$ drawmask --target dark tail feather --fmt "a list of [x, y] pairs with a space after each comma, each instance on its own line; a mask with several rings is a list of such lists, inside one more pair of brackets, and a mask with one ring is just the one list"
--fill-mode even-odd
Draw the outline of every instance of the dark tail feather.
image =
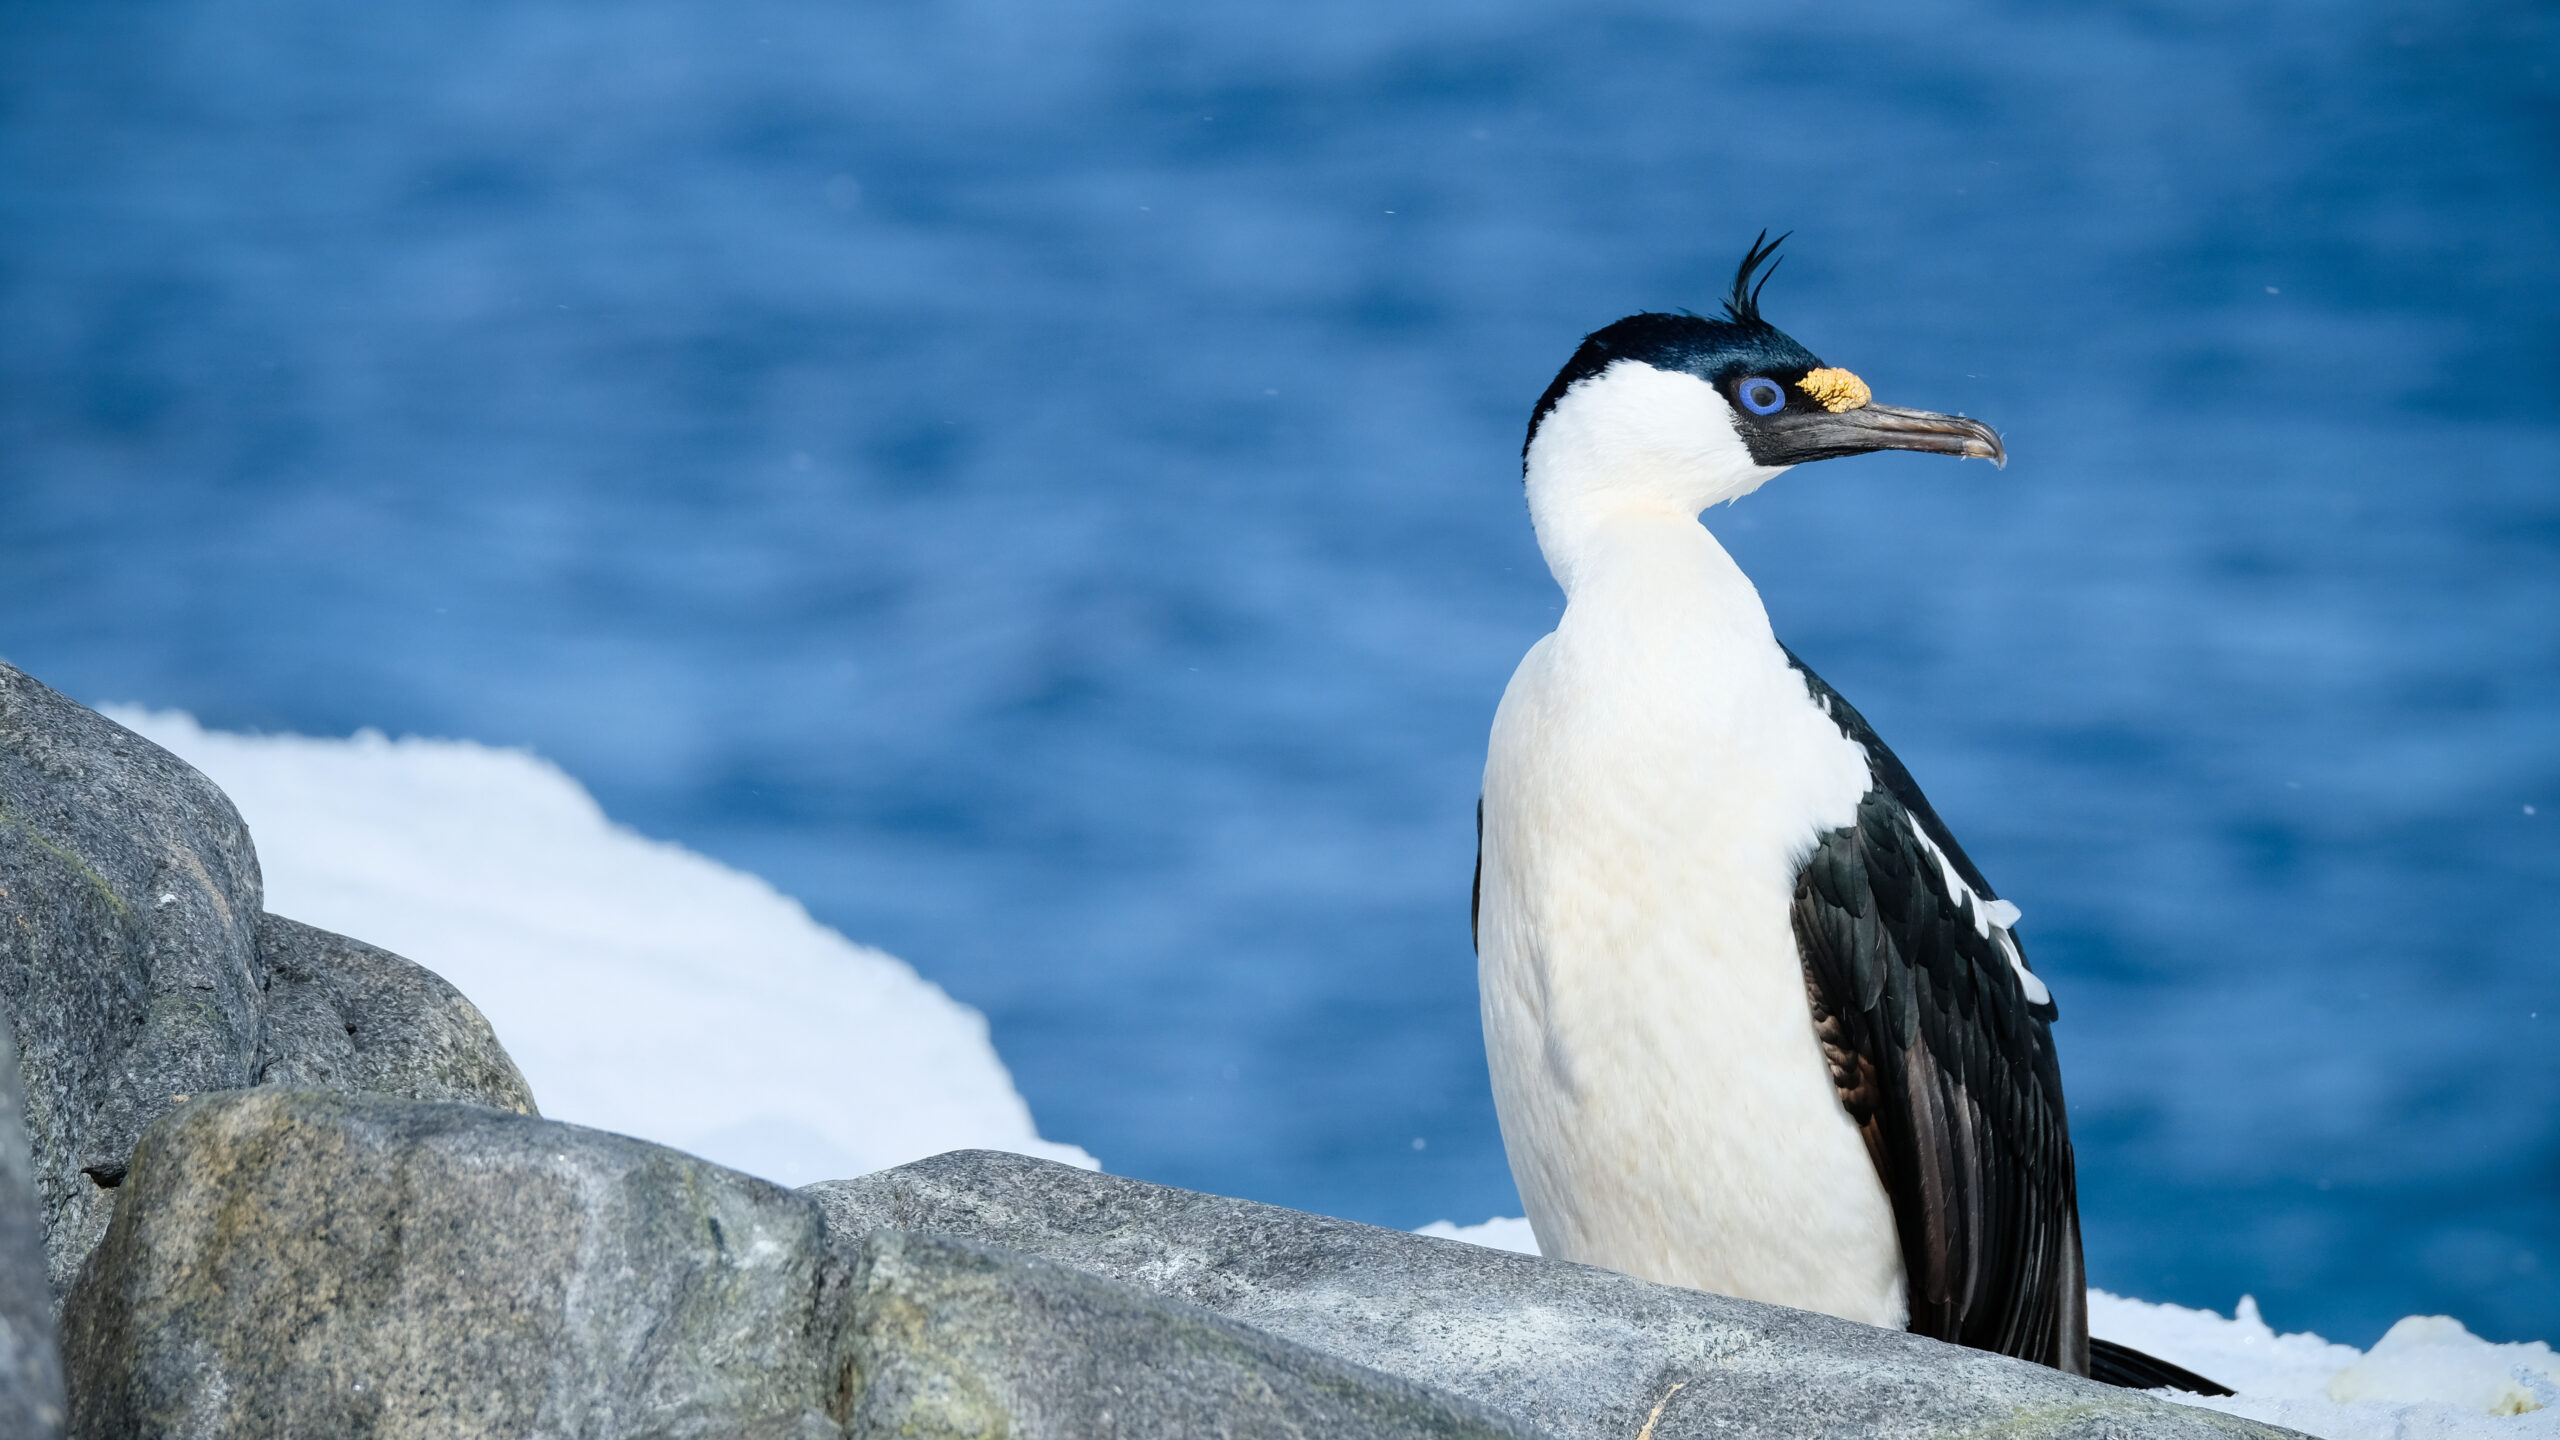
[[2172, 1388], [2206, 1396], [2227, 1396], [2235, 1393], [2228, 1387], [2128, 1346], [2093, 1337], [2089, 1343], [2089, 1377], [2104, 1384], [2133, 1389]]

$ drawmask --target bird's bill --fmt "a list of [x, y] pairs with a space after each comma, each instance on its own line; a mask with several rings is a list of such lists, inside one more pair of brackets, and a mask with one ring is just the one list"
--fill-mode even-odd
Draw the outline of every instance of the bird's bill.
[[1835, 414], [1818, 409], [1790, 412], [1763, 424], [1753, 458], [1765, 465], [1787, 465], [1891, 449], [1987, 459], [2004, 468], [2006, 452], [1998, 435], [1983, 422], [1960, 416], [1871, 403]]

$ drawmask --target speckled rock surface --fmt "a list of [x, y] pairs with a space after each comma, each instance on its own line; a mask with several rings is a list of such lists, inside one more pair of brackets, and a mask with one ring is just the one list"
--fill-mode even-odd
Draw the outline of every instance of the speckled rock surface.
[[6, 1021], [0, 1021], [0, 1436], [42, 1440], [59, 1435], [64, 1414], [62, 1380], [43, 1254], [43, 1230], [32, 1184], [16, 1050]]
[[2014, 1360], [1813, 1314], [1639, 1281], [1610, 1272], [1081, 1171], [1024, 1157], [973, 1150], [800, 1191], [824, 1205], [839, 1245], [876, 1227], [935, 1232], [1000, 1245], [1210, 1310], [1308, 1346], [1460, 1394], [1572, 1440], [1629, 1440], [1653, 1418], [1653, 1440], [1741, 1434], [1763, 1437], [2268, 1437], [2291, 1433], [2101, 1385]]
[[890, 1231], [833, 1235], [813, 1199], [642, 1141], [477, 1107], [260, 1087], [194, 1099], [151, 1128], [136, 1151], [115, 1218], [64, 1307], [73, 1435], [85, 1440], [277, 1436], [460, 1437], [1012, 1437], [1124, 1436], [1136, 1440], [1530, 1440], [1528, 1423], [1134, 1287], [963, 1240]]
[[21, 1046], [36, 1189], [46, 1220], [49, 1270], [58, 1289], [101, 1234], [113, 1204], [106, 1185], [120, 1178], [136, 1138], [182, 1094], [248, 1084], [258, 1041], [257, 927], [263, 891], [249, 835], [227, 798], [199, 773], [166, 752], [7, 666], [0, 664], [0, 1002]]
[[221, 790], [172, 754], [0, 663], [0, 1014], [14, 1026], [21, 1047], [33, 1181], [45, 1222], [48, 1274], [57, 1295], [104, 1232], [132, 1147], [144, 1128], [187, 1096], [274, 1080], [531, 1109], [531, 1095], [478, 1011], [441, 979], [390, 953], [266, 915], [251, 836]]
[[1001, 1436], [1024, 1440], [1093, 1436], [1165, 1437], [1219, 1436], [1247, 1440], [1525, 1440], [1534, 1429], [1441, 1392], [1328, 1356], [1191, 1306], [1173, 1303], [1072, 1269], [947, 1237], [880, 1231], [866, 1238], [856, 1271], [856, 1367], [865, 1379], [851, 1428], [853, 1435], [941, 1440]]
[[259, 920], [259, 959], [264, 990], [255, 1083], [476, 1103], [527, 1114], [538, 1113], [531, 1091], [480, 1012], [458, 990], [431, 971], [384, 949], [268, 913]]
[[636, 1139], [470, 1106], [262, 1088], [194, 1099], [151, 1130], [137, 1151], [113, 1225], [66, 1302], [62, 1323], [77, 1437], [367, 1436], [816, 1437], [836, 1435], [852, 1393], [839, 1324], [844, 1270], [830, 1265], [818, 1208], [790, 1191]]

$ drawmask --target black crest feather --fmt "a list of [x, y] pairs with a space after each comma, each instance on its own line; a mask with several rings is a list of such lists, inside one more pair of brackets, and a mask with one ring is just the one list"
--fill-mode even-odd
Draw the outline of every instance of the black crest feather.
[[[1760, 326], [1765, 324], [1759, 310], [1759, 294], [1782, 261], [1775, 253], [1793, 232], [1783, 233], [1774, 240], [1770, 240], [1765, 229], [1759, 235], [1738, 268], [1730, 298], [1725, 302], [1725, 311], [1734, 323], [1746, 326]], [[1754, 273], [1759, 272], [1756, 285]]]

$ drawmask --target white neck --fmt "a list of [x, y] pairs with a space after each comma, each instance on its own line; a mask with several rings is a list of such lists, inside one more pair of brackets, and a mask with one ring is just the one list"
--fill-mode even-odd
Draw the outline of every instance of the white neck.
[[1538, 527], [1541, 545], [1568, 601], [1559, 629], [1575, 635], [1575, 649], [1623, 684], [1637, 686], [1684, 711], [1701, 704], [1718, 713], [1737, 698], [1731, 688], [1745, 673], [1762, 678], [1784, 664], [1764, 606], [1754, 585], [1697, 517], [1668, 510], [1622, 507]]
[[1528, 496], [1538, 544], [1571, 610], [1615, 612], [1650, 629], [1685, 630], [1711, 617], [1756, 633], [1766, 644], [1770, 625], [1755, 587], [1694, 511], [1614, 490], [1593, 491], [1576, 486], [1540, 486], [1533, 466]]

